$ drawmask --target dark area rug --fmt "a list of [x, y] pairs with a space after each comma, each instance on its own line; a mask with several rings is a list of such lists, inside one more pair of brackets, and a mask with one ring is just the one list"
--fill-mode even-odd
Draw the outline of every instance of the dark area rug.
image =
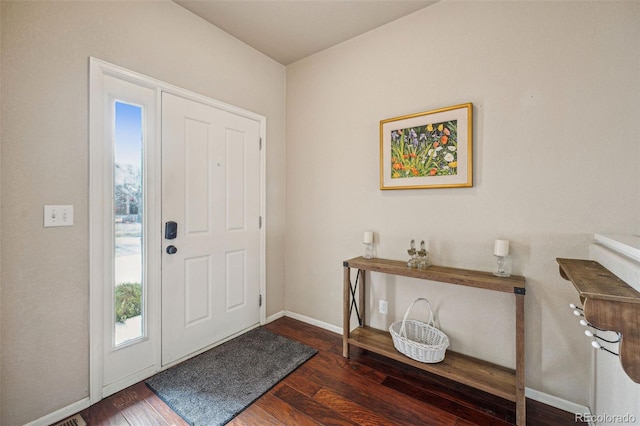
[[276, 384], [314, 355], [318, 351], [305, 345], [259, 327], [193, 358], [155, 375], [146, 381], [147, 386], [151, 389], [177, 413], [193, 426], [224, 425]]

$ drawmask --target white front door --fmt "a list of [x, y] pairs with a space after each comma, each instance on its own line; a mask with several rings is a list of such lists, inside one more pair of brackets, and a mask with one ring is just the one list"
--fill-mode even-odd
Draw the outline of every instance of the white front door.
[[225, 110], [163, 92], [162, 97], [162, 211], [163, 233], [168, 222], [176, 223], [175, 239], [165, 232], [162, 247], [162, 366], [172, 364], [239, 332], [260, 324], [261, 177], [260, 144], [260, 122]]

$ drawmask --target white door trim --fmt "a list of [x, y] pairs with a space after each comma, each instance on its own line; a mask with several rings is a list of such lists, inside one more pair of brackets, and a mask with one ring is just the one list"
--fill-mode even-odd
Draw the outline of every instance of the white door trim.
[[[260, 230], [260, 293], [262, 297], [262, 304], [260, 308], [260, 324], [266, 324], [266, 127], [266, 117], [146, 76], [90, 56], [90, 74], [89, 78], [90, 110], [89, 142], [90, 150], [89, 214], [90, 244], [90, 300], [89, 305], [90, 355], [89, 396], [91, 404], [101, 401], [103, 394], [103, 378], [104, 360], [103, 341], [104, 319], [103, 311], [104, 299], [102, 288], [105, 266], [102, 195], [104, 191], [104, 157], [102, 148], [103, 134], [101, 126], [103, 121], [102, 110], [103, 77], [107, 75], [156, 90], [158, 101], [162, 92], [169, 93], [252, 119], [260, 123], [260, 137], [263, 145], [260, 154], [260, 214], [262, 218], [262, 226]], [[161, 136], [161, 101], [156, 102], [156, 115], [155, 134]], [[149, 376], [160, 369], [161, 339], [157, 339], [155, 358], [156, 362], [155, 371], [145, 371]], [[154, 205], [146, 208], [154, 210], [156, 220], [161, 221], [161, 200], [158, 192]], [[160, 330], [161, 315], [157, 314], [155, 323], [148, 325]], [[155, 305], [147, 307], [161, 313], [160, 297]], [[160, 261], [155, 263], [155, 274], [160, 277]], [[160, 166], [155, 174], [156, 182], [160, 182]], [[160, 164], [160, 150], [158, 148], [155, 160]], [[158, 236], [162, 231], [162, 224], [157, 222]], [[160, 244], [157, 248], [159, 254], [161, 249]]]

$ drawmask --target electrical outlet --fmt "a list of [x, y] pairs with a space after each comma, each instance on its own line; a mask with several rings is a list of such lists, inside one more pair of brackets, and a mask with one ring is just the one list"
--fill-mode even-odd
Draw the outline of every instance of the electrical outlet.
[[74, 212], [73, 205], [44, 205], [44, 227], [49, 227], [72, 226], [74, 223]]
[[379, 300], [379, 313], [385, 315], [388, 313], [388, 302], [385, 300]]

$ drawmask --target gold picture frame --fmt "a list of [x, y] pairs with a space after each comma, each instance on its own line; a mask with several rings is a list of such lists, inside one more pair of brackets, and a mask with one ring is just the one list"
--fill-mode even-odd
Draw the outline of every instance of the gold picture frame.
[[472, 127], [473, 103], [467, 103], [388, 119], [380, 121], [380, 190], [468, 187], [472, 187], [472, 150], [473, 146]]

